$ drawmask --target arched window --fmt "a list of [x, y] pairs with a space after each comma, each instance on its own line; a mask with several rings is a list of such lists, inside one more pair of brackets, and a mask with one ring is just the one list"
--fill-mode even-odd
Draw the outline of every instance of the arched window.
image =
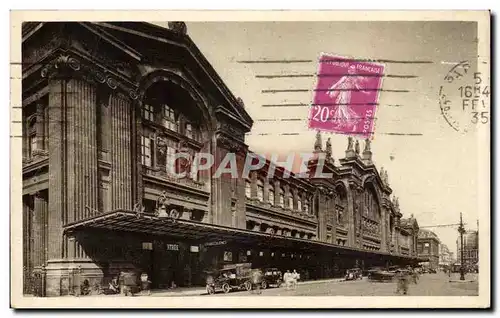
[[272, 205], [276, 204], [275, 203], [275, 195], [274, 186], [271, 182], [269, 185], [268, 198], [268, 202]]
[[251, 182], [248, 180], [246, 180], [245, 183], [245, 194], [247, 198], [251, 198]]
[[298, 211], [302, 211], [302, 199], [300, 194], [298, 194], [297, 203], [297, 209]]
[[281, 187], [280, 186], [279, 193], [279, 206], [283, 208], [285, 203], [285, 192], [283, 188]]
[[347, 197], [347, 192], [344, 186], [340, 185], [338, 185], [335, 190], [336, 194], [334, 198], [335, 204], [336, 220], [337, 226], [344, 227], [347, 225], [346, 219], [347, 217], [348, 204]]
[[364, 211], [363, 215], [375, 221], [380, 221], [381, 215], [380, 209], [379, 206], [375, 192], [375, 190], [372, 185], [369, 184], [364, 193]]
[[258, 200], [262, 202], [264, 199], [264, 184], [260, 178], [257, 182], [257, 196]]

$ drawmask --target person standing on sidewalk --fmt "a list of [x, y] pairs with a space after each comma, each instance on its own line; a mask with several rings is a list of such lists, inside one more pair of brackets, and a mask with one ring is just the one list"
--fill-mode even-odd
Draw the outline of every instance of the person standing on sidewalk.
[[298, 278], [299, 280], [299, 275], [294, 268], [292, 275], [291, 274], [292, 278], [292, 287], [294, 290], [297, 288]]
[[291, 281], [291, 274], [289, 270], [287, 270], [283, 276], [283, 282], [284, 280], [286, 290], [288, 290], [290, 289]]
[[254, 293], [260, 294], [262, 293], [261, 288], [262, 283], [263, 279], [263, 275], [261, 270], [260, 269], [256, 269], [252, 271], [251, 277], [251, 281], [252, 287], [250, 291], [252, 293], [256, 292]]
[[409, 275], [406, 270], [400, 269], [399, 269], [396, 274], [397, 286], [396, 293], [399, 294], [401, 290], [402, 292], [403, 290], [403, 294], [406, 295], [408, 291], [409, 279]]

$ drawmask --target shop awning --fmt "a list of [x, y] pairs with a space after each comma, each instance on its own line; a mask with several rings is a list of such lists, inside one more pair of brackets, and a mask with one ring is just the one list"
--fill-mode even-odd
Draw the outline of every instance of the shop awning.
[[213, 241], [223, 241], [261, 246], [281, 248], [291, 248], [301, 250], [331, 252], [341, 255], [364, 256], [384, 256], [390, 259], [411, 259], [411, 257], [398, 255], [377, 251], [368, 251], [350, 247], [340, 246], [329, 243], [312, 240], [276, 235], [271, 234], [204, 223], [182, 219], [173, 220], [166, 218], [161, 218], [149, 213], [139, 214], [133, 211], [121, 210], [116, 210], [69, 224], [63, 229], [67, 231], [79, 231], [91, 229], [140, 233], [160, 236], [177, 237], [201, 244]]

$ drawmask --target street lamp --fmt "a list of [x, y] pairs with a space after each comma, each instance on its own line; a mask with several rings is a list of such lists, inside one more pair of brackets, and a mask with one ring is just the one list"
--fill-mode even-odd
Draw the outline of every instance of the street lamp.
[[461, 241], [460, 248], [460, 256], [461, 260], [460, 269], [460, 280], [465, 280], [464, 271], [464, 252], [463, 235], [465, 232], [464, 225], [463, 227], [462, 213], [460, 213], [460, 224], [458, 228], [458, 232], [460, 233], [460, 243]]

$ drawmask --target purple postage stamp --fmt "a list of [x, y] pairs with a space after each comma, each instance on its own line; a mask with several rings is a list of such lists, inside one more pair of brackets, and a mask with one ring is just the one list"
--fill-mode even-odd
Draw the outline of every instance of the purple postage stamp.
[[318, 78], [310, 111], [308, 127], [312, 129], [357, 136], [365, 138], [371, 138], [374, 128], [374, 119], [385, 68], [384, 64], [354, 60], [355, 59], [325, 54], [321, 54], [319, 65]]

